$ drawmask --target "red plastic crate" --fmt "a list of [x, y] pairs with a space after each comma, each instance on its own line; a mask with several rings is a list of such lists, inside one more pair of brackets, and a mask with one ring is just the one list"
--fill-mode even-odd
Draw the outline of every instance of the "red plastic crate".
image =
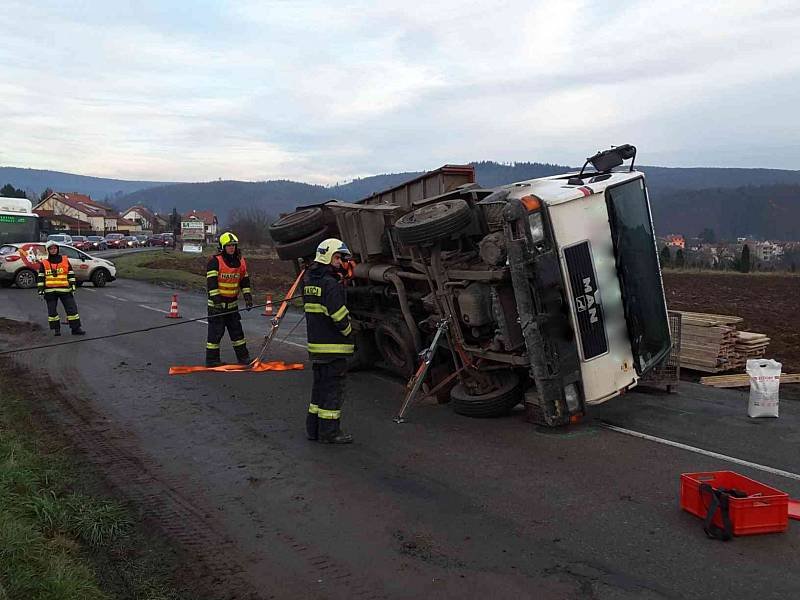
[[[682, 509], [702, 519], [706, 518], [710, 501], [708, 493], [701, 497], [699, 488], [702, 483], [707, 483], [716, 488], [735, 488], [748, 494], [749, 498], [738, 498], [730, 497], [729, 510], [733, 533], [738, 536], [785, 531], [788, 526], [788, 494], [766, 485], [731, 471], [687, 473], [680, 475], [680, 505]], [[721, 513], [717, 511], [713, 523], [718, 526], [722, 526]], [[753, 498], [754, 493], [760, 495]]]

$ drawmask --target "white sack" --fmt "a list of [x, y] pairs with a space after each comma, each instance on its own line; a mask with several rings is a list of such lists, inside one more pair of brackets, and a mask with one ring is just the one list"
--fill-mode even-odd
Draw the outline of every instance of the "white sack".
[[750, 392], [748, 410], [749, 417], [779, 417], [779, 388], [782, 364], [772, 359], [748, 359], [746, 365], [746, 371], [750, 378]]

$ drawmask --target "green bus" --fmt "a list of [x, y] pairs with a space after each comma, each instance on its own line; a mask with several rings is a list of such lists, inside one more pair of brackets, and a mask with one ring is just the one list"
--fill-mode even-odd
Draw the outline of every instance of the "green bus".
[[32, 212], [32, 204], [28, 199], [0, 197], [0, 245], [10, 243], [39, 241], [39, 217]]

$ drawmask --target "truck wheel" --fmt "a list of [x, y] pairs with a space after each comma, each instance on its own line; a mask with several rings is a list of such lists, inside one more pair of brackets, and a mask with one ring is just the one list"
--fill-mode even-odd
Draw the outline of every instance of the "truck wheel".
[[273, 241], [278, 242], [292, 242], [308, 236], [324, 226], [322, 208], [315, 207], [301, 210], [300, 210], [282, 217], [270, 225], [268, 229]]
[[92, 273], [91, 278], [92, 283], [94, 287], [104, 287], [109, 280], [109, 274], [107, 270], [103, 268], [98, 268]]
[[472, 222], [472, 212], [468, 204], [463, 199], [455, 199], [440, 202], [422, 207], [399, 218], [395, 224], [395, 229], [401, 243], [405, 245], [416, 245], [435, 241], [449, 236], [463, 229]]
[[328, 226], [324, 226], [316, 232], [298, 240], [292, 242], [276, 243], [275, 248], [279, 258], [283, 260], [293, 260], [314, 255], [319, 244], [324, 240], [332, 236], [334, 232]]
[[408, 330], [404, 326], [400, 327], [393, 324], [382, 323], [375, 329], [375, 342], [379, 353], [387, 369], [405, 379], [411, 378], [417, 367], [414, 346], [409, 334], [403, 335]]
[[505, 374], [498, 387], [490, 392], [478, 395], [471, 395], [462, 383], [456, 385], [450, 392], [452, 409], [458, 414], [471, 417], [482, 418], [502, 416], [508, 414], [512, 408], [522, 401], [522, 389], [517, 375], [510, 372]]
[[18, 271], [15, 276], [15, 283], [18, 288], [25, 289], [30, 289], [37, 286], [37, 274], [32, 270], [23, 268]]

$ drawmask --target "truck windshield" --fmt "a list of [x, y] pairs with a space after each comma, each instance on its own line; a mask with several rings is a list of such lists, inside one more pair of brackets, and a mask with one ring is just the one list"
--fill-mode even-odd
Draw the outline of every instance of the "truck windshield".
[[642, 376], [666, 356], [671, 347], [671, 341], [662, 285], [650, 212], [643, 179], [639, 178], [608, 189], [606, 197], [619, 277], [621, 285], [625, 313], [637, 372]]

